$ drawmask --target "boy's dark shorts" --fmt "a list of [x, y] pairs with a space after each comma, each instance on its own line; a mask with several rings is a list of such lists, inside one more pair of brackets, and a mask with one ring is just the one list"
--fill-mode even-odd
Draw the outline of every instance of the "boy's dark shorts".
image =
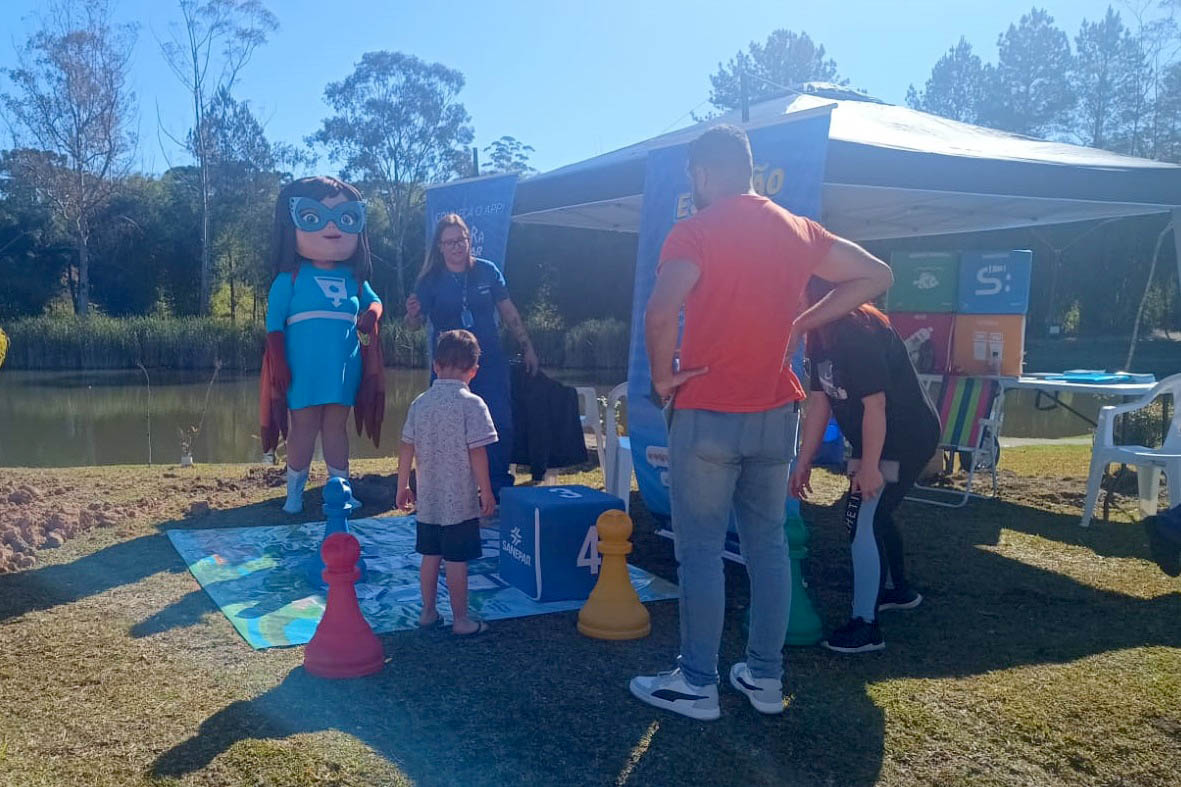
[[482, 547], [478, 519], [471, 519], [460, 523], [444, 526], [417, 522], [416, 551], [425, 556], [441, 556], [447, 562], [468, 562], [482, 558]]

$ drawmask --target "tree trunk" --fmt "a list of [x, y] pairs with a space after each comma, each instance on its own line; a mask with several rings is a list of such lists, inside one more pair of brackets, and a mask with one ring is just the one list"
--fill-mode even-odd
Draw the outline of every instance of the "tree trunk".
[[1048, 333], [1048, 329], [1050, 325], [1056, 324], [1057, 320], [1055, 308], [1055, 303], [1058, 273], [1061, 261], [1061, 255], [1056, 249], [1052, 249], [1051, 258], [1051, 273], [1046, 316], [1044, 322]]
[[405, 299], [404, 262], [404, 257], [400, 240], [394, 249], [395, 260], [397, 295], [396, 301], [401, 304]]
[[76, 314], [83, 317], [88, 316], [89, 312], [89, 263], [88, 242], [84, 232], [79, 231], [77, 239], [78, 259], [78, 282], [76, 306]]
[[72, 260], [67, 267], [67, 284], [72, 303], [76, 313], [78, 308], [78, 293], [76, 272], [77, 270], [76, 261]]
[[396, 291], [395, 301], [401, 305], [405, 299], [405, 292], [403, 243], [405, 232], [405, 225], [407, 210], [403, 209], [398, 189], [391, 189], [391, 203], [394, 207], [393, 210], [387, 207], [387, 213], [392, 231], [394, 280]]
[[208, 173], [203, 142], [198, 142], [199, 149], [202, 199], [201, 273], [200, 280], [200, 314], [207, 317], [211, 312], [211, 257], [209, 245], [209, 196]]
[[236, 324], [236, 292], [233, 253], [232, 249], [229, 250], [229, 276], [230, 298], [230, 317], [232, 325]]

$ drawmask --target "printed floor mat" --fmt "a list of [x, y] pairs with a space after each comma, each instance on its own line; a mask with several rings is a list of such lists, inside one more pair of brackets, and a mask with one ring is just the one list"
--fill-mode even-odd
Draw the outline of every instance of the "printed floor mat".
[[[324, 610], [325, 591], [310, 584], [308, 566], [323, 537], [324, 522], [310, 522], [305, 524], [214, 529], [170, 529], [168, 537], [192, 574], [246, 642], [256, 649], [304, 644], [311, 640]], [[415, 552], [415, 517], [353, 519], [349, 524], [361, 545], [366, 574], [356, 587], [363, 613], [376, 633], [415, 630], [422, 605], [418, 575], [421, 556]], [[482, 527], [483, 558], [469, 564], [469, 606], [476, 617], [491, 620], [546, 614], [579, 609], [583, 601], [537, 603], [498, 577], [499, 531]], [[677, 598], [677, 586], [629, 564], [630, 578], [643, 602]], [[439, 609], [446, 616], [449, 609], [447, 590], [440, 576]]]

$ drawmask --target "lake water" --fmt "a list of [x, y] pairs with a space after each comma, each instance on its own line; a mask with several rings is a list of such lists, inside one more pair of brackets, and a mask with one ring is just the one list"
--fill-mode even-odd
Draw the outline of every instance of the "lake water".
[[[236, 376], [223, 373], [210, 387], [211, 372], [151, 372], [150, 400], [144, 373], [136, 372], [63, 372], [45, 373], [0, 371], [0, 466], [70, 466], [148, 463], [149, 459], [149, 425], [152, 463], [177, 464], [181, 455], [178, 430], [200, 425], [200, 432], [192, 451], [196, 462], [259, 462], [258, 375]], [[386, 406], [381, 449], [375, 449], [370, 440], [357, 437], [350, 417], [350, 438], [353, 456], [367, 458], [393, 456], [408, 406], [429, 384], [426, 370], [389, 369], [386, 374]], [[622, 369], [618, 373], [558, 374], [554, 376], [572, 385], [595, 385], [603, 396], [626, 375]]]
[[[178, 429], [202, 425], [192, 453], [197, 462], [259, 462], [257, 376], [222, 375], [210, 386], [210, 373], [152, 371], [150, 395], [143, 372], [34, 372], [0, 371], [0, 466], [34, 466], [49, 467], [148, 463], [167, 464], [178, 463], [181, 453]], [[386, 409], [381, 450], [349, 430], [354, 457], [393, 456], [408, 405], [429, 383], [425, 370], [391, 369], [387, 371]], [[1006, 403], [1003, 434], [1008, 437], [1062, 437], [1089, 433], [1088, 425], [1060, 409], [1044, 412], [1035, 409], [1033, 392], [1011, 392]], [[558, 372], [554, 376], [571, 385], [594, 385], [602, 396], [625, 378], [625, 370], [612, 371]], [[1101, 403], [1093, 396], [1074, 396], [1072, 406], [1094, 418]]]

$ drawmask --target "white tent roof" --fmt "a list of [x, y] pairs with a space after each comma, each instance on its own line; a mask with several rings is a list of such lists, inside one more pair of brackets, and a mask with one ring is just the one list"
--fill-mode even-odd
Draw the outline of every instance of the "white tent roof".
[[[831, 110], [830, 136], [823, 197], [823, 221], [833, 232], [857, 240], [948, 234], [1166, 212], [1181, 204], [1181, 167], [1064, 143], [1048, 142], [966, 124], [903, 107], [865, 101], [833, 99], [807, 94], [795, 94], [752, 105], [747, 129], [761, 127]], [[692, 126], [520, 182], [513, 219], [517, 222], [638, 232], [647, 151], [688, 142], [713, 122], [737, 122], [736, 112], [712, 122]]]

